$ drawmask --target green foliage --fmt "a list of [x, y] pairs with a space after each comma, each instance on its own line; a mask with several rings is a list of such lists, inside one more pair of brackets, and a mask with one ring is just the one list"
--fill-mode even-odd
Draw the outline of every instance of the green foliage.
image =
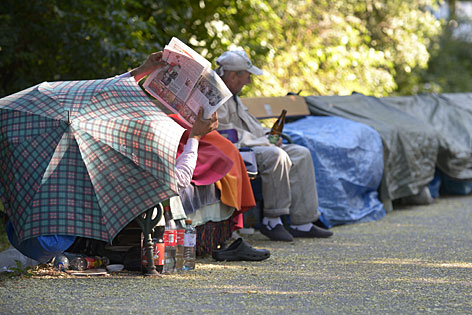
[[1, 252], [9, 248], [10, 244], [6, 233], [5, 230], [5, 229], [3, 222], [0, 226], [0, 252]]
[[34, 274], [31, 271], [31, 267], [22, 267], [22, 263], [20, 261], [16, 260], [16, 267], [11, 267], [12, 272], [10, 275], [14, 277], [19, 276], [30, 277]]
[[[243, 90], [243, 94], [250, 96], [265, 95], [284, 95], [290, 91], [316, 95], [349, 94], [355, 91], [370, 95], [411, 94], [432, 86], [440, 90], [464, 89], [467, 82], [453, 77], [454, 70], [468, 71], [469, 45], [462, 45], [461, 41], [438, 40], [443, 24], [430, 13], [438, 1], [432, 0], [366, 0], [197, 0], [110, 0], [106, 1], [78, 0], [63, 1], [55, 0], [14, 1], [5, 0], [0, 3], [0, 70], [2, 74], [0, 81], [0, 96], [10, 94], [44, 81], [90, 79], [109, 77], [137, 66], [153, 51], [161, 50], [173, 35], [186, 42], [213, 63], [219, 55], [228, 49], [242, 48], [249, 53], [253, 62], [264, 70], [264, 76], [254, 77], [254, 83]], [[451, 70], [450, 74], [444, 73], [444, 66]], [[430, 46], [433, 56], [430, 61]]]
[[9, 248], [10, 244], [6, 233], [5, 228], [8, 218], [3, 205], [0, 200], [0, 252], [1, 252]]
[[15, 259], [16, 267], [10, 267], [11, 272], [1, 272], [0, 275], [0, 281], [13, 278], [22, 277], [29, 278], [33, 276], [32, 267], [23, 267], [21, 262]]
[[106, 77], [127, 69], [130, 65], [139, 64], [150, 52], [161, 49], [163, 41], [154, 40], [147, 22], [127, 11], [127, 7], [138, 7], [139, 1], [109, 0], [105, 2], [89, 0], [72, 0], [68, 1], [52, 0], [21, 1], [5, 0], [0, 3], [0, 22], [2, 26], [0, 34], [0, 70], [2, 74], [0, 84], [0, 95], [6, 95], [44, 81], [90, 79]]
[[[258, 36], [261, 29], [256, 26], [260, 20], [257, 14], [265, 14], [258, 0], [247, 2], [232, 0], [218, 1], [162, 0], [157, 2], [149, 0], [109, 0], [105, 2], [89, 0], [72, 0], [68, 1], [50, 0], [23, 1], [5, 0], [0, 3], [0, 21], [2, 25], [0, 32], [0, 70], [2, 74], [0, 85], [0, 96], [8, 95], [43, 81], [91, 79], [108, 77], [127, 70], [140, 64], [149, 53], [162, 49], [172, 36], [176, 36], [187, 42], [210, 60], [219, 55], [238, 38], [237, 30], [251, 35], [249, 41], [242, 38], [240, 45], [251, 48], [257, 61], [259, 53], [266, 51]], [[232, 28], [228, 30], [222, 20]]]
[[319, 1], [299, 1], [287, 2], [275, 8], [282, 22], [285, 33], [284, 40], [274, 43], [273, 57], [266, 60], [269, 67], [268, 75], [258, 84], [258, 89], [273, 95], [280, 95], [285, 92], [302, 90], [305, 95], [350, 94], [354, 91], [379, 96], [390, 94], [396, 90], [398, 85], [404, 85], [402, 73], [411, 73], [413, 69], [426, 67], [429, 56], [427, 50], [430, 38], [435, 36], [440, 30], [440, 23], [425, 9], [426, 4], [432, 6], [435, 1], [410, 1], [394, 0], [386, 2], [349, 0]]
[[417, 90], [411, 92], [415, 93], [423, 92], [428, 93], [434, 92], [439, 93], [470, 92], [472, 85], [472, 41], [459, 38], [451, 36], [451, 30], [445, 29], [444, 33], [433, 46], [431, 53], [431, 57], [428, 68], [423, 73], [421, 79], [417, 86]]

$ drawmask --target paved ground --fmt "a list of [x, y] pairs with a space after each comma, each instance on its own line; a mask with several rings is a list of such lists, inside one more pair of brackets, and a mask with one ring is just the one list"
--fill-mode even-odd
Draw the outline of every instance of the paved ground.
[[272, 256], [269, 260], [257, 263], [239, 262], [218, 263], [210, 259], [199, 259], [196, 272], [155, 278], [127, 277], [47, 279], [43, 278], [15, 279], [0, 281], [0, 313], [151, 313], [182, 313], [275, 314], [404, 314], [423, 313], [472, 314], [472, 196], [441, 198], [432, 205], [406, 208], [395, 210], [378, 222], [350, 225], [332, 228], [335, 234], [332, 238], [324, 240], [297, 240], [291, 244], [266, 241], [262, 235], [256, 234], [246, 239], [254, 246], [271, 249]]

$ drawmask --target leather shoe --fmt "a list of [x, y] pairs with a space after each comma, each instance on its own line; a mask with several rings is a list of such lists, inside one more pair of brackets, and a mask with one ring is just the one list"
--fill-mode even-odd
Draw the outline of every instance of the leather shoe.
[[277, 224], [275, 227], [270, 230], [267, 228], [265, 224], [262, 224], [260, 231], [263, 235], [267, 236], [270, 240], [275, 241], [284, 241], [289, 242], [293, 241], [293, 237], [292, 236], [281, 224]]
[[213, 258], [218, 261], [261, 261], [266, 259], [270, 257], [270, 251], [265, 249], [255, 249], [245, 242], [242, 238], [239, 238], [226, 248], [218, 250], [213, 250], [212, 255]]
[[333, 232], [329, 231], [329, 230], [318, 227], [314, 225], [313, 225], [311, 229], [308, 231], [301, 231], [290, 227], [289, 230], [290, 234], [294, 236], [294, 237], [307, 238], [327, 238], [333, 235]]
[[330, 228], [324, 224], [319, 218], [317, 221], [313, 222], [313, 226], [314, 225], [321, 228], [326, 229]]

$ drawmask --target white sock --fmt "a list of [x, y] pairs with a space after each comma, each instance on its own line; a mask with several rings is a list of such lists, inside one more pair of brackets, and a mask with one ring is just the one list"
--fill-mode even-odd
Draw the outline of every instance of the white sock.
[[308, 224], [294, 225], [289, 226], [293, 229], [297, 229], [296, 230], [307, 232], [310, 231], [313, 226], [313, 224], [312, 223], [306, 223]]
[[239, 231], [233, 231], [231, 236], [232, 237], [230, 238], [235, 240], [241, 237], [238, 232]]
[[266, 226], [268, 230], [272, 230], [274, 228], [278, 225], [280, 224], [281, 225], [283, 224], [280, 218], [280, 217], [271, 218], [269, 217], [264, 217], [262, 221], [262, 223]]

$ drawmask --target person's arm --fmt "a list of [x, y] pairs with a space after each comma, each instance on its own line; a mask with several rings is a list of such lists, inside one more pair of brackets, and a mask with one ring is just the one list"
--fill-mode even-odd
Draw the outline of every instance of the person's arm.
[[147, 75], [159, 68], [160, 68], [164, 67], [167, 63], [161, 59], [164, 52], [160, 51], [158, 52], [152, 53], [142, 65], [137, 68], [133, 69], [130, 73], [131, 76], [134, 76], [136, 81], [139, 81]]
[[194, 170], [195, 170], [198, 155], [198, 151], [199, 141], [193, 138], [189, 138], [185, 146], [183, 151], [177, 159], [176, 162], [176, 173], [177, 183], [180, 190], [190, 185]]
[[130, 71], [117, 76], [119, 78], [125, 78], [133, 76], [137, 82], [138, 82], [147, 75], [159, 68], [163, 67], [168, 64], [164, 61], [162, 61], [162, 51], [161, 51], [150, 54], [144, 63], [138, 67]]
[[218, 123], [217, 113], [215, 113], [208, 119], [203, 119], [203, 109], [200, 108], [197, 118], [190, 132], [189, 137], [183, 151], [177, 159], [176, 164], [176, 176], [179, 189], [182, 189], [189, 185], [190, 185], [197, 162], [199, 141], [203, 136], [212, 131], [217, 129]]
[[268, 146], [270, 143], [265, 135], [266, 131], [254, 117], [250, 114], [245, 106], [240, 102], [238, 97], [231, 98], [217, 110], [219, 119], [219, 130], [232, 129], [237, 130], [239, 142], [235, 145], [240, 147], [249, 146], [247, 147], [258, 146]]

